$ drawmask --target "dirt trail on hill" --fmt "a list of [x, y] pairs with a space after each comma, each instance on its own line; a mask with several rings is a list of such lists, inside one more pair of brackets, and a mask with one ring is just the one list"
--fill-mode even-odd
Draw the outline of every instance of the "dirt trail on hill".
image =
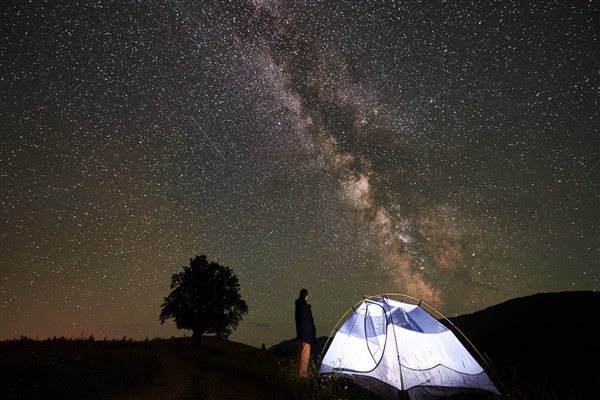
[[124, 395], [114, 397], [113, 400], [211, 400], [234, 399], [261, 400], [271, 397], [268, 393], [260, 391], [232, 374], [224, 373], [208, 365], [204, 369], [179, 357], [174, 346], [167, 344], [159, 344], [155, 347], [162, 366], [162, 372], [153, 383], [135, 389]]

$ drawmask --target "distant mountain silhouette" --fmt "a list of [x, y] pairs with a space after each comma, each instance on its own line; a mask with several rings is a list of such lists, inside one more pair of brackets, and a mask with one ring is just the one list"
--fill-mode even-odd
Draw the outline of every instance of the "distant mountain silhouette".
[[592, 393], [600, 393], [600, 296], [600, 292], [586, 291], [542, 293], [510, 300], [474, 313], [449, 319], [469, 340], [482, 353], [488, 357], [494, 367], [502, 377], [517, 377], [521, 384], [552, 387], [561, 386], [565, 388], [590, 388]]
[[[481, 355], [486, 358], [505, 384], [521, 387], [547, 388], [555, 396], [562, 394], [568, 396], [572, 393], [598, 395], [600, 391], [600, 292], [590, 291], [542, 293], [513, 299], [470, 314], [449, 318], [451, 322], [441, 321], [451, 329], [454, 324], [455, 334], [470, 351], [474, 346]], [[297, 352], [297, 341], [291, 338], [271, 347], [269, 351], [283, 356], [294, 357]], [[327, 341], [327, 337], [320, 337], [312, 350], [312, 355], [320, 355]], [[468, 340], [460, 336], [461, 331]]]

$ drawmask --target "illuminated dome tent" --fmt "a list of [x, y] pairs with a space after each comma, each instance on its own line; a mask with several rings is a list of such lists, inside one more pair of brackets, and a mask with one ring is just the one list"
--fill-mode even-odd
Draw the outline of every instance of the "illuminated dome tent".
[[366, 298], [344, 315], [342, 321], [353, 309], [353, 312], [337, 330], [326, 351], [319, 370], [319, 374], [340, 374], [385, 398], [398, 399], [400, 394], [405, 394], [412, 400], [420, 400], [474, 390], [483, 390], [501, 395], [486, 372], [457, 338], [454, 333], [421, 307], [422, 301], [417, 304], [410, 304], [391, 299], [386, 294]]

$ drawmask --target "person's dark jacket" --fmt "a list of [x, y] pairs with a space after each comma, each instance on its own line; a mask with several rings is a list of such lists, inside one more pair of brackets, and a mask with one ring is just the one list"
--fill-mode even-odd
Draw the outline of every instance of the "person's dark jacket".
[[295, 302], [295, 315], [297, 339], [312, 345], [316, 342], [316, 330], [312, 314], [311, 307], [304, 298], [298, 298]]

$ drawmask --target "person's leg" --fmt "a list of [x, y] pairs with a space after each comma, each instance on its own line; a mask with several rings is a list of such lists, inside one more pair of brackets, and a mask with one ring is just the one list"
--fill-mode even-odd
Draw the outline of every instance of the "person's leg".
[[305, 342], [299, 341], [298, 354], [298, 359], [297, 372], [299, 377], [308, 377], [308, 364], [310, 356], [310, 344]]

